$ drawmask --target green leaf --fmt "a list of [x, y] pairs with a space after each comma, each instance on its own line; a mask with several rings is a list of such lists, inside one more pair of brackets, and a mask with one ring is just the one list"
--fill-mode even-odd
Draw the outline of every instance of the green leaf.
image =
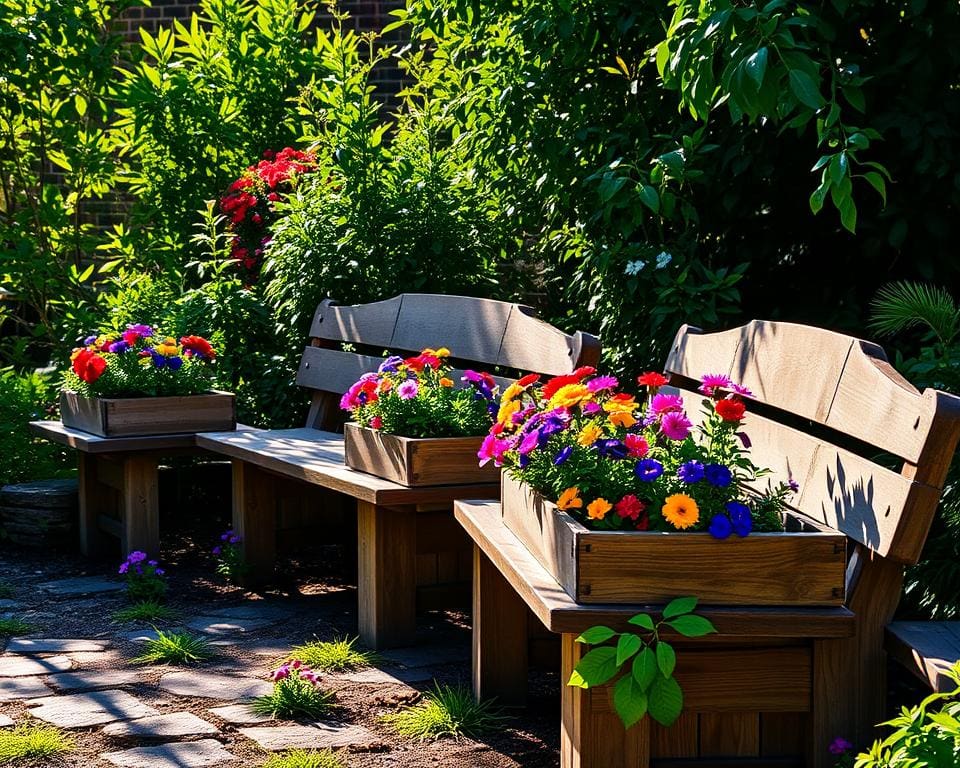
[[640, 687], [645, 691], [657, 676], [657, 665], [655, 653], [650, 647], [645, 647], [634, 659], [632, 665], [632, 676]]
[[655, 187], [648, 185], [640, 185], [638, 188], [638, 195], [642, 203], [648, 207], [653, 213], [658, 213], [660, 208], [660, 197]]
[[643, 645], [641, 638], [636, 635], [629, 633], [624, 633], [620, 635], [616, 648], [616, 663], [618, 667], [638, 652]]
[[800, 102], [809, 107], [816, 110], [823, 106], [824, 101], [814, 80], [807, 73], [793, 68], [789, 73], [789, 79], [791, 90]]
[[686, 637], [700, 637], [711, 633], [715, 633], [716, 629], [712, 623], [704, 617], [696, 615], [685, 615], [666, 622], [671, 627], [680, 634]]
[[647, 712], [648, 704], [647, 695], [630, 675], [625, 675], [618, 680], [614, 687], [613, 698], [614, 706], [625, 727], [629, 728], [642, 719]]
[[602, 625], [589, 628], [576, 639], [577, 642], [593, 645], [601, 644], [608, 641], [617, 634], [613, 629]]
[[660, 641], [656, 647], [656, 656], [657, 664], [661, 672], [666, 678], [672, 675], [676, 665], [676, 653], [670, 644]]
[[689, 597], [684, 597], [676, 598], [666, 605], [663, 611], [663, 618], [668, 619], [692, 612], [695, 608], [699, 599], [693, 595]]
[[81, 94], [77, 94], [74, 96], [74, 100], [77, 113], [81, 117], [85, 115], [87, 110], [87, 101]]
[[683, 707], [683, 694], [681, 688], [674, 678], [658, 676], [648, 692], [648, 709], [652, 718], [662, 725], [669, 726], [673, 724], [679, 716]]
[[876, 172], [871, 171], [866, 173], [864, 176], [865, 180], [879, 193], [885, 206], [887, 201], [886, 190], [886, 183], [882, 175]]
[[747, 74], [756, 85], [758, 89], [761, 87], [767, 66], [768, 56], [768, 48], [762, 47], [747, 58], [745, 66]]
[[628, 621], [628, 623], [638, 626], [651, 631], [655, 629], [655, 625], [651, 616], [645, 613], [641, 613], [631, 617]]
[[584, 656], [576, 666], [567, 685], [585, 688], [601, 685], [607, 682], [616, 674], [618, 667], [616, 663], [616, 649], [611, 646], [604, 646], [592, 650]]
[[846, 229], [852, 233], [856, 233], [857, 215], [857, 210], [856, 205], [852, 197], [846, 196], [842, 201], [839, 207], [841, 222]]
[[811, 211], [815, 215], [822, 210], [826, 197], [830, 189], [830, 184], [829, 177], [824, 172], [824, 179], [818, 188], [810, 195], [809, 203]]
[[840, 152], [831, 159], [829, 166], [829, 171], [832, 184], [836, 186], [842, 182], [848, 171], [848, 164], [847, 157], [845, 152]]

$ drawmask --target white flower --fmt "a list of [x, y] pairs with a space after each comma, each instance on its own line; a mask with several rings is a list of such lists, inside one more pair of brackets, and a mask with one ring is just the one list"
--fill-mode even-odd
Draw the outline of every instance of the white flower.
[[667, 266], [672, 260], [672, 255], [665, 251], [663, 251], [656, 256], [656, 269], [661, 269]]
[[632, 261], [627, 263], [625, 270], [625, 274], [629, 276], [638, 274], [646, 266], [646, 262], [641, 260]]

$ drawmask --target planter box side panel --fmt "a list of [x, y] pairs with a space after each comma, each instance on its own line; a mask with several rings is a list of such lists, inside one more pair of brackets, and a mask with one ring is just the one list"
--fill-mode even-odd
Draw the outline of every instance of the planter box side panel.
[[[212, 431], [230, 431], [236, 427], [234, 394], [217, 392], [205, 394], [185, 396], [128, 398], [81, 398], [72, 393], [61, 393], [62, 420], [64, 425], [106, 437], [128, 437]], [[93, 414], [99, 414], [97, 423], [92, 422]]]
[[406, 445], [404, 439], [374, 430], [363, 428], [348, 422], [344, 427], [345, 464], [351, 468], [407, 486], [411, 485]]
[[500, 469], [489, 463], [483, 467], [479, 466], [478, 452], [483, 441], [483, 437], [467, 437], [463, 438], [452, 438], [409, 440], [411, 480], [417, 485], [441, 485], [483, 483], [485, 482], [496, 483], [499, 478]]
[[86, 398], [78, 396], [75, 392], [61, 391], [60, 396], [60, 407], [62, 423], [66, 426], [86, 432], [104, 437], [108, 436], [107, 429], [106, 412], [103, 400], [95, 398]]

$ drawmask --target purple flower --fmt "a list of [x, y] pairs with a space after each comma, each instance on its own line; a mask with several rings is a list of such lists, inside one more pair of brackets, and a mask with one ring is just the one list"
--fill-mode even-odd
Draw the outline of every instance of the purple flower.
[[123, 562], [119, 567], [118, 573], [121, 574], [125, 574], [128, 572], [129, 568], [129, 562]]
[[708, 483], [716, 487], [728, 487], [732, 481], [732, 474], [729, 468], [720, 464], [709, 464], [704, 467], [704, 475]]
[[222, 553], [222, 549], [220, 546], [216, 546], [212, 549], [212, 553], [216, 556], [218, 556]]
[[564, 446], [555, 456], [553, 461], [554, 465], [559, 466], [566, 462], [569, 458], [573, 451], [573, 446]]
[[95, 343], [97, 339], [97, 335], [92, 335], [85, 338], [83, 342], [84, 346], [89, 346]]
[[130, 346], [125, 340], [120, 340], [109, 344], [108, 351], [115, 354], [121, 354], [129, 350]]
[[241, 537], [236, 535], [232, 535], [228, 540], [229, 545], [230, 544], [237, 544], [241, 542]]
[[704, 466], [701, 462], [694, 460], [690, 460], [681, 465], [677, 471], [677, 475], [680, 480], [686, 483], [691, 484], [699, 482], [704, 478], [705, 470]]
[[535, 429], [526, 435], [521, 442], [518, 451], [521, 455], [529, 454], [539, 446], [540, 431]]
[[606, 390], [611, 390], [615, 388], [619, 385], [618, 379], [612, 376], [599, 376], [587, 382], [587, 387], [590, 392], [594, 393]]
[[164, 356], [159, 354], [152, 350], [149, 350], [155, 367], [161, 369], [165, 367], [167, 360]]
[[713, 396], [715, 392], [718, 388], [729, 388], [732, 383], [728, 376], [721, 374], [706, 374], [701, 379], [701, 385], [698, 390], [705, 395], [709, 396]]
[[843, 737], [836, 737], [829, 745], [828, 749], [831, 754], [837, 756], [841, 756], [854, 748], [854, 745]]
[[178, 356], [173, 356], [166, 359], [167, 366], [170, 370], [175, 371], [179, 370], [183, 364], [183, 359]]
[[659, 393], [654, 395], [650, 402], [650, 408], [653, 413], [660, 415], [671, 412], [683, 410], [683, 400], [681, 396], [671, 394]]
[[788, 486], [793, 493], [797, 493], [799, 490], [799, 485], [797, 481], [791, 477], [789, 480]]
[[602, 439], [595, 442], [593, 447], [596, 449], [600, 456], [617, 460], [623, 460], [628, 454], [628, 450], [624, 443], [616, 439]]
[[735, 393], [742, 396], [749, 397], [753, 397], [752, 391], [748, 388], [737, 383], [731, 382], [729, 388]]
[[224, 542], [226, 542], [230, 537], [234, 535], [233, 529], [229, 529], [225, 533], [221, 535], [220, 540]]
[[395, 372], [398, 370], [398, 366], [403, 362], [403, 358], [396, 356], [390, 356], [382, 362], [378, 369], [378, 373]]
[[133, 551], [128, 556], [128, 561], [132, 563], [136, 563], [143, 562], [147, 560], [147, 554], [141, 551]]
[[155, 569], [154, 573], [158, 576], [164, 576], [165, 574], [165, 570], [161, 568], [155, 568]]
[[642, 481], [647, 482], [654, 482], [664, 471], [663, 465], [659, 461], [652, 459], [643, 459], [636, 464], [634, 472], [636, 476]]
[[400, 398], [407, 400], [416, 398], [418, 394], [418, 386], [416, 381], [412, 380], [407, 380], [398, 386], [397, 393]]
[[710, 534], [715, 538], [722, 540], [729, 537], [733, 530], [733, 526], [729, 518], [724, 514], [717, 514], [712, 519], [708, 529]]
[[747, 434], [743, 432], [734, 433], [740, 440], [742, 444], [745, 449], [749, 449], [753, 446]]
[[689, 435], [692, 425], [690, 421], [683, 412], [676, 411], [672, 411], [665, 414], [662, 418], [660, 428], [663, 435], [669, 439], [676, 440], [683, 440]]
[[142, 337], [148, 338], [154, 336], [154, 330], [149, 325], [141, 324], [132, 324], [127, 326], [127, 330], [133, 331]]
[[502, 466], [503, 455], [511, 446], [509, 441], [488, 434], [484, 439], [477, 454], [480, 466], [485, 466], [490, 460], [494, 461], [495, 466]]

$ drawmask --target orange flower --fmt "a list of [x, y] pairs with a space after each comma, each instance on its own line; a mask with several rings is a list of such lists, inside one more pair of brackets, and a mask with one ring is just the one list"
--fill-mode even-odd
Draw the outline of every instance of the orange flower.
[[617, 411], [609, 414], [609, 422], [615, 426], [620, 427], [629, 428], [636, 424], [636, 420], [630, 412], [626, 411]]
[[550, 399], [547, 405], [547, 410], [551, 410], [559, 407], [572, 408], [592, 399], [593, 395], [585, 385], [577, 383], [573, 384], [568, 384], [560, 388]]
[[439, 384], [443, 387], [449, 388], [454, 386], [454, 381], [448, 378], [444, 377], [439, 380]]
[[577, 441], [581, 446], [588, 447], [594, 444], [602, 435], [602, 431], [599, 426], [592, 422], [590, 422], [582, 429], [577, 438]]
[[662, 510], [663, 517], [676, 528], [682, 530], [689, 528], [699, 521], [699, 509], [694, 499], [684, 494], [675, 494], [666, 498]]
[[609, 502], [602, 498], [596, 499], [587, 506], [587, 511], [589, 518], [593, 519], [602, 520], [605, 516], [612, 508], [612, 506]]
[[561, 510], [566, 510], [576, 508], [582, 508], [584, 502], [579, 497], [579, 489], [576, 487], [570, 487], [561, 494], [557, 502], [557, 507]]

